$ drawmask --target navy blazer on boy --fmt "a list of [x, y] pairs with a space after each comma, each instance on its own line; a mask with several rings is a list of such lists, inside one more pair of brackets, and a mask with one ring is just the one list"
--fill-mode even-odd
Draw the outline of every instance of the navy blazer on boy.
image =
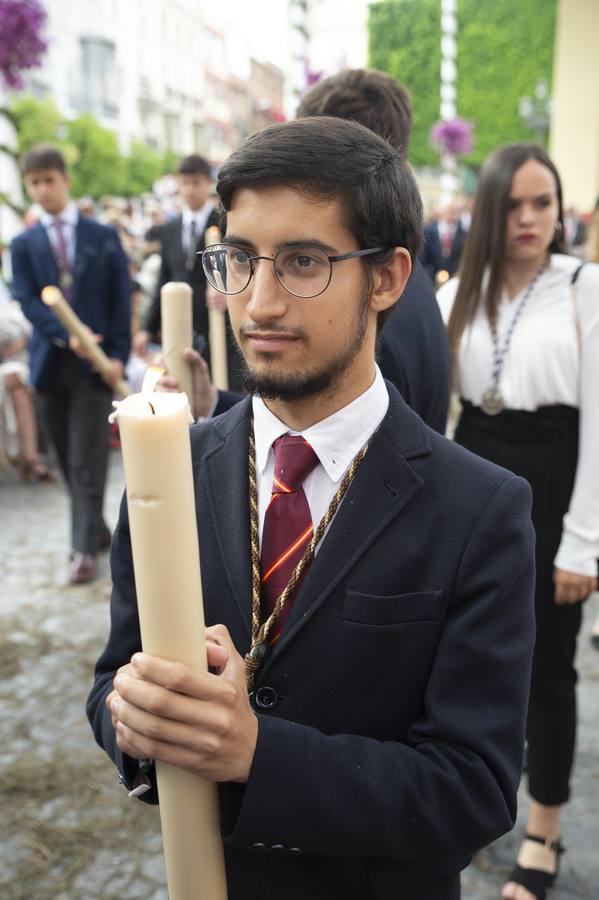
[[[131, 291], [127, 260], [116, 231], [80, 215], [76, 227], [76, 249], [71, 296], [71, 305], [79, 317], [92, 331], [104, 335], [100, 345], [107, 355], [126, 363], [130, 349], [131, 332], [130, 319], [130, 299]], [[59, 284], [58, 268], [45, 228], [39, 223], [15, 237], [12, 243], [13, 295], [20, 301], [24, 314], [34, 326], [29, 345], [31, 383], [40, 390], [53, 388], [58, 363], [58, 349], [68, 345], [68, 335], [52, 311], [39, 299], [44, 286]]]
[[[251, 699], [259, 720], [258, 742], [248, 784], [221, 784], [222, 829], [227, 864], [229, 900], [434, 900], [455, 900], [459, 895], [459, 873], [473, 852], [512, 827], [516, 812], [533, 641], [533, 532], [530, 519], [531, 491], [522, 479], [471, 454], [427, 428], [389, 383], [390, 406], [296, 597], [281, 637], [259, 673]], [[251, 585], [247, 463], [250, 399], [223, 415], [193, 427], [191, 433], [206, 622], [225, 624], [241, 655], [250, 647]], [[133, 576], [127, 510], [124, 502], [112, 546], [112, 628], [107, 646], [99, 661], [87, 711], [96, 736], [130, 784], [138, 764], [119, 752], [105, 700], [116, 672], [141, 646]], [[156, 801], [155, 789], [144, 798]]]

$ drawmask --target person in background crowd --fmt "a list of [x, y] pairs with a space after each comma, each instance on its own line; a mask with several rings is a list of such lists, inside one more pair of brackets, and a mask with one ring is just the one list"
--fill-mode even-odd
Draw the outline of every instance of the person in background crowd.
[[574, 206], [569, 206], [564, 209], [564, 238], [566, 247], [570, 250], [576, 253], [584, 247], [587, 237], [587, 229], [578, 212]]
[[433, 284], [442, 283], [455, 274], [459, 265], [465, 238], [465, 231], [461, 221], [462, 212], [458, 202], [453, 200], [446, 203], [441, 209], [437, 218], [425, 226], [424, 233], [424, 245], [421, 259], [423, 267], [428, 273]]
[[533, 491], [533, 520], [536, 530], [536, 611], [537, 631], [528, 719], [528, 780], [531, 799], [527, 831], [514, 869], [501, 894], [511, 900], [542, 900], [555, 880], [559, 860], [561, 807], [569, 798], [576, 729], [576, 641], [581, 619], [581, 604], [597, 586], [597, 560], [599, 556], [599, 405], [596, 400], [599, 376], [599, 267], [565, 255], [561, 181], [553, 163], [541, 148], [533, 144], [514, 144], [496, 151], [483, 167], [459, 277], [439, 291], [439, 301], [448, 327], [456, 384], [464, 403], [455, 438], [468, 449], [528, 479]]
[[[391, 310], [380, 335], [378, 347], [378, 360], [384, 377], [395, 385], [409, 405], [435, 430], [443, 434], [446, 426], [449, 392], [449, 361], [446, 337], [433, 290], [420, 263], [416, 261], [399, 303]], [[407, 158], [412, 124], [412, 113], [409, 93], [397, 80], [378, 70], [355, 69], [343, 71], [319, 82], [306, 93], [297, 110], [297, 117], [324, 115], [347, 119], [359, 122], [390, 142], [403, 158]]]
[[[39, 145], [26, 152], [21, 163], [24, 179], [29, 196], [43, 208], [40, 221], [12, 241], [13, 293], [33, 327], [29, 350], [31, 381], [37, 391], [62, 472], [70, 492], [72, 521], [71, 583], [88, 582], [96, 576], [97, 553], [110, 544], [110, 534], [102, 517], [109, 444], [108, 415], [111, 410], [112, 386], [122, 375], [130, 351], [130, 282], [126, 258], [115, 230], [81, 216], [69, 195], [69, 180], [63, 156], [56, 147]], [[77, 340], [69, 336], [57, 318], [42, 301], [40, 295], [45, 285], [58, 285], [84, 324], [88, 326], [112, 362], [112, 374], [104, 381], [92, 371]]]
[[23, 481], [53, 482], [57, 477], [40, 458], [38, 444], [38, 427], [34, 400], [29, 382], [29, 370], [27, 362], [27, 343], [31, 330], [31, 325], [25, 318], [18, 303], [12, 300], [3, 280], [0, 276], [0, 469], [15, 461]]
[[212, 187], [212, 172], [210, 164], [201, 156], [192, 155], [183, 159], [178, 170], [180, 191], [184, 204], [182, 213], [159, 226], [159, 237], [161, 245], [161, 269], [152, 304], [148, 310], [143, 328], [138, 331], [134, 338], [133, 345], [135, 352], [142, 356], [146, 353], [150, 340], [159, 343], [160, 322], [160, 291], [163, 285], [170, 281], [182, 281], [191, 285], [193, 293], [193, 332], [208, 341], [208, 313], [206, 303], [206, 281], [202, 266], [200, 254], [204, 246], [204, 236], [207, 228], [218, 223], [213, 202], [210, 198]]

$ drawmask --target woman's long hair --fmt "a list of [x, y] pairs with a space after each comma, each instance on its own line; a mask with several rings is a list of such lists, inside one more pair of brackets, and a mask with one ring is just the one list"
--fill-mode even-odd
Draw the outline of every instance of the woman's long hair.
[[[517, 143], [502, 147], [493, 153], [484, 164], [475, 198], [470, 228], [465, 244], [459, 272], [459, 284], [448, 324], [448, 332], [453, 372], [460, 340], [466, 328], [472, 323], [480, 304], [484, 302], [489, 322], [495, 322], [504, 279], [507, 218], [510, 207], [510, 194], [514, 173], [526, 162], [531, 159], [538, 161], [550, 170], [555, 179], [558, 205], [558, 223], [548, 252], [565, 253], [562, 189], [559, 175], [553, 162], [540, 146], [530, 143]], [[488, 280], [483, 293], [483, 281], [488, 271]]]

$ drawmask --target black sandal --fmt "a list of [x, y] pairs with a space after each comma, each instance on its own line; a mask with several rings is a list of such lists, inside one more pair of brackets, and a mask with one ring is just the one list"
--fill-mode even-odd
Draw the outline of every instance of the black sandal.
[[539, 900], [545, 900], [547, 892], [553, 885], [557, 877], [559, 868], [559, 858], [565, 851], [559, 840], [553, 841], [543, 837], [526, 833], [524, 839], [541, 844], [556, 854], [556, 871], [552, 873], [537, 869], [523, 867], [516, 864], [506, 882], [513, 882], [523, 887], [535, 896]]

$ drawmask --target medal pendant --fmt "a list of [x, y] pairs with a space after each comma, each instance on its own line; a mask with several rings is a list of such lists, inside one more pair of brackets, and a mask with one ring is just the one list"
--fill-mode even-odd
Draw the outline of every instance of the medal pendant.
[[485, 390], [482, 396], [481, 408], [485, 414], [492, 416], [500, 414], [505, 408], [505, 403], [501, 391], [497, 385], [494, 385]]

